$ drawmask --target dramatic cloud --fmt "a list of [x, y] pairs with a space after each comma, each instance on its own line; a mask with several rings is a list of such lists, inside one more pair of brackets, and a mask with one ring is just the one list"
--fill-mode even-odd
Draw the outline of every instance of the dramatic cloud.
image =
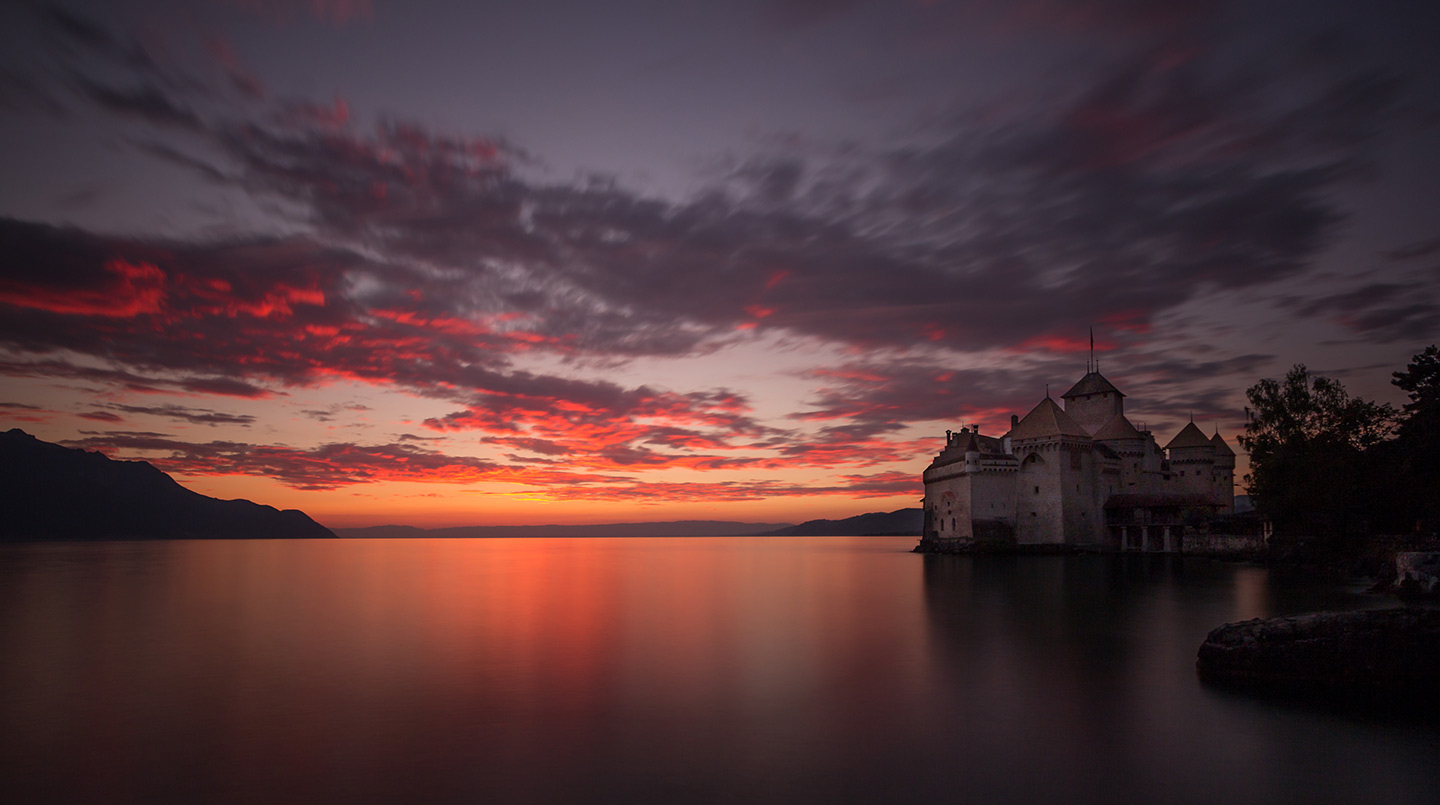
[[1376, 282], [1326, 295], [1295, 300], [1288, 305], [1299, 315], [1332, 317], [1344, 327], [1365, 339], [1380, 343], [1421, 343], [1428, 339], [1433, 340], [1440, 329], [1440, 270], [1434, 270], [1426, 277], [1407, 282]]
[[512, 466], [466, 457], [449, 455], [408, 444], [370, 445], [333, 443], [306, 450], [274, 445], [259, 445], [225, 441], [189, 442], [154, 433], [116, 431], [90, 434], [65, 444], [82, 449], [146, 453], [146, 459], [166, 472], [195, 476], [220, 475], [253, 475], [272, 478], [296, 489], [318, 491], [382, 481], [417, 481], [454, 484], [499, 483], [531, 487], [556, 500], [632, 499], [653, 505], [658, 503], [715, 500], [756, 500], [777, 496], [814, 496], [881, 497], [914, 491], [917, 485], [913, 475], [901, 473], [843, 476], [837, 485], [793, 484], [775, 481], [726, 481], [710, 483], [644, 483], [625, 476], [581, 472], [545, 467]]
[[[351, 118], [347, 103], [284, 102], [270, 117], [212, 122], [196, 132], [211, 158], [152, 142], [147, 151], [202, 175], [301, 205], [319, 231], [395, 265], [434, 267], [411, 314], [465, 320], [477, 313], [530, 317], [537, 347], [603, 355], [694, 355], [742, 334], [790, 333], [866, 348], [907, 348], [917, 343], [960, 349], [1017, 345], [1063, 352], [1085, 325], [1108, 321], [1124, 333], [1143, 335], [1154, 316], [1212, 288], [1268, 284], [1304, 269], [1343, 217], [1332, 196], [1369, 158], [1368, 150], [1396, 105], [1397, 81], [1340, 63], [1317, 86], [1276, 89], [1293, 65], [1276, 64], [1267, 73], [1221, 65], [1203, 38], [1186, 61], [1147, 46], [1106, 61], [1088, 84], [998, 118], [961, 115], [902, 148], [791, 150], [740, 164], [717, 190], [679, 203], [643, 198], [612, 184], [546, 185], [515, 172], [530, 157], [501, 139], [447, 136], [410, 121], [383, 120], [368, 133]], [[158, 123], [200, 127], [186, 100], [151, 87], [120, 93], [77, 78], [85, 92], [107, 109], [145, 115]], [[1148, 17], [1128, 4], [1094, 4], [1075, 20], [1167, 27], [1210, 11], [1208, 3]], [[63, 23], [72, 38], [111, 55], [124, 53], [117, 40]], [[781, 17], [808, 18], [808, 5], [794, 4]], [[1055, 9], [1035, 8], [1034, 18], [1064, 19]]]
[[[611, 178], [556, 179], [528, 141], [456, 131], [380, 104], [363, 86], [300, 97], [213, 23], [235, 9], [199, 14], [177, 33], [136, 35], [58, 7], [23, 10], [45, 51], [34, 63], [0, 64], [0, 109], [70, 115], [107, 129], [108, 147], [226, 204], [221, 229], [161, 224], [148, 233], [0, 218], [0, 375], [19, 382], [57, 381], [111, 394], [60, 407], [80, 418], [111, 423], [142, 416], [223, 429], [268, 424], [259, 406], [288, 398], [286, 414], [329, 424], [394, 412], [306, 396], [348, 385], [425, 403], [421, 413], [381, 423], [394, 445], [333, 444], [307, 449], [107, 433], [82, 442], [111, 450], [160, 451], [173, 471], [266, 474], [300, 489], [325, 489], [382, 479], [554, 485], [556, 496], [737, 500], [772, 494], [900, 495], [934, 439], [916, 439], [916, 423], [979, 424], [998, 435], [1053, 384], [1076, 378], [1095, 325], [1100, 353], [1120, 359], [1139, 409], [1167, 422], [1181, 409], [1219, 418], [1235, 414], [1236, 378], [1264, 370], [1281, 348], [1236, 342], [1161, 353], [1157, 324], [1180, 315], [1222, 317], [1216, 298], [1256, 297], [1290, 320], [1323, 320], [1372, 345], [1432, 340], [1439, 310], [1434, 241], [1397, 234], [1380, 273], [1316, 264], [1347, 232], [1350, 192], [1377, 175], [1388, 136], [1424, 121], [1426, 76], [1366, 45], [1367, 32], [1209, 0], [922, 4], [916, 8], [787, 0], [744, 11], [747, 34], [806, 48], [846, 40], [883, 12], [893, 22], [873, 42], [909, 42], [920, 55], [896, 60], [915, 73], [968, 52], [1017, 77], [986, 92], [919, 80], [939, 95], [863, 137], [763, 131], [728, 154], [712, 154], [687, 194], [643, 192]], [[777, 413], [762, 381], [672, 381], [627, 371], [784, 350], [789, 409]], [[369, 2], [243, 2], [233, 7], [281, 24], [370, 20]], [[754, 483], [642, 484], [632, 476], [661, 470], [754, 471]], [[840, 483], [772, 481], [763, 472], [874, 468]], [[230, 397], [240, 414], [130, 394]], [[423, 446], [464, 441], [494, 459], [457, 458]]]

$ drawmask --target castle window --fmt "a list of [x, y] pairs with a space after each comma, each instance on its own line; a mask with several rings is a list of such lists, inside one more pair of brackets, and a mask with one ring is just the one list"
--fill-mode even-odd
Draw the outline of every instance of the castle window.
[[1040, 490], [1039, 486], [1035, 486], [1034, 488], [1034, 492], [1035, 494], [1039, 494]]
[[951, 520], [951, 530], [953, 531], [957, 530], [956, 519], [952, 517]]

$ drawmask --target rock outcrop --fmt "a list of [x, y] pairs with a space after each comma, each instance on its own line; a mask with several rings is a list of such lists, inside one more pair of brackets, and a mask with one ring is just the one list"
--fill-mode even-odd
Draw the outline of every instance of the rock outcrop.
[[1212, 631], [1198, 650], [1197, 670], [1203, 681], [1230, 686], [1279, 692], [1414, 696], [1430, 707], [1436, 701], [1440, 676], [1440, 609], [1402, 608], [1345, 612], [1324, 612], [1291, 617], [1257, 619], [1224, 625]]
[[1440, 598], [1440, 552], [1426, 551], [1411, 551], [1396, 553], [1396, 578], [1393, 584], [1396, 591], [1403, 599], [1433, 599]]
[[334, 534], [299, 510], [281, 510], [244, 500], [219, 500], [188, 490], [146, 461], [113, 461], [104, 455], [45, 442], [17, 428], [0, 434], [0, 541], [62, 539], [292, 538], [332, 538]]

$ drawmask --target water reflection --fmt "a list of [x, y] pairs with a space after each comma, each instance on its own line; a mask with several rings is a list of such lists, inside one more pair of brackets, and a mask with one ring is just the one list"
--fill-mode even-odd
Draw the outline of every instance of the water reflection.
[[[101, 543], [0, 547], [0, 786], [18, 801], [233, 801], [558, 800], [853, 801], [937, 798], [1287, 799], [1305, 793], [1412, 801], [1435, 788], [1434, 733], [1344, 722], [1208, 693], [1193, 680], [1194, 648], [1214, 624], [1345, 597], [1343, 592], [1271, 585], [1261, 569], [1181, 561], [1172, 557], [977, 559], [913, 556], [905, 539], [859, 538]], [[1367, 760], [1361, 774], [1335, 756]]]
[[1146, 801], [1375, 801], [1378, 792], [1412, 802], [1425, 798], [1418, 792], [1437, 780], [1437, 771], [1425, 755], [1437, 748], [1437, 732], [1341, 720], [1320, 712], [1279, 708], [1268, 702], [1207, 691], [1193, 677], [1194, 652], [1209, 630], [1223, 622], [1321, 609], [1386, 604], [1319, 584], [1270, 585], [1264, 569], [1173, 557], [926, 557], [924, 572], [927, 611], [937, 645], [937, 692], [943, 690], [960, 772], [984, 781], [986, 797], [1029, 800], [1044, 797]]

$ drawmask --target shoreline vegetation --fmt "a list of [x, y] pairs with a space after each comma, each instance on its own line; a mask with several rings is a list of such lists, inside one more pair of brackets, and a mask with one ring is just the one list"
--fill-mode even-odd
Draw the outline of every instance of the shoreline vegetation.
[[1440, 598], [1440, 349], [1433, 345], [1415, 356], [1403, 372], [1394, 372], [1392, 382], [1410, 397], [1401, 410], [1348, 395], [1339, 381], [1313, 375], [1299, 363], [1281, 380], [1264, 379], [1247, 390], [1247, 425], [1240, 445], [1251, 454], [1251, 474], [1245, 479], [1259, 511], [1274, 527], [1266, 546], [1267, 565], [1281, 573], [1373, 579], [1371, 592], [1395, 595], [1407, 605], [1383, 609], [1320, 613], [1225, 624], [1212, 631], [1197, 652], [1196, 670], [1203, 682], [1271, 696], [1320, 695], [1352, 701], [1367, 710], [1399, 708], [1432, 719], [1440, 717], [1440, 699], [1434, 681], [1440, 677], [1440, 610], [1425, 603]]

